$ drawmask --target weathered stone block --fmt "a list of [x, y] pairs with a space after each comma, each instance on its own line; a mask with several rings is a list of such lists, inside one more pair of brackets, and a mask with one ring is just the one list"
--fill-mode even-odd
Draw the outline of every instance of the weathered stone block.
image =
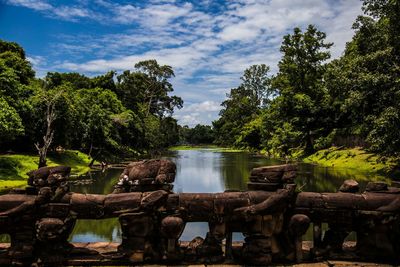
[[357, 181], [353, 180], [345, 180], [339, 189], [340, 192], [354, 193], [358, 192], [359, 188], [359, 185]]
[[388, 190], [388, 186], [387, 183], [383, 182], [369, 182], [366, 187], [366, 191], [369, 192], [382, 191], [386, 191]]
[[159, 191], [149, 192], [143, 193], [140, 205], [142, 209], [153, 209], [166, 204], [166, 201], [169, 193], [163, 190], [157, 190]]
[[75, 194], [77, 193], [71, 195], [71, 210], [77, 214], [77, 217], [82, 219], [101, 218], [104, 214], [104, 203], [105, 197], [104, 195], [84, 194]]
[[104, 204], [104, 209], [105, 213], [107, 216], [111, 216], [113, 214], [118, 214], [122, 211], [127, 211], [131, 210], [139, 209], [142, 197], [142, 193], [123, 193], [119, 194], [110, 194], [105, 197]]

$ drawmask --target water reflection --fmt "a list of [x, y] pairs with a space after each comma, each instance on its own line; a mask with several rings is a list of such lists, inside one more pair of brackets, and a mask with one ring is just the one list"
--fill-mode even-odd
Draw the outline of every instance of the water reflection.
[[110, 218], [112, 219], [96, 220], [78, 220], [77, 224], [75, 225], [71, 240], [74, 242], [91, 242], [106, 241], [110, 241], [121, 242], [121, 232], [118, 219], [116, 218]]
[[[253, 154], [242, 152], [220, 152], [210, 149], [173, 151], [164, 157], [174, 161], [177, 165], [177, 174], [174, 186], [174, 192], [221, 192], [225, 190], [246, 190], [250, 170], [255, 167], [269, 165], [282, 164], [279, 160], [269, 159]], [[321, 167], [309, 164], [299, 164], [298, 176], [296, 182], [300, 191], [330, 192], [336, 192], [345, 179], [354, 179], [360, 182], [361, 186], [365, 185], [367, 180], [390, 180], [385, 177], [360, 173], [356, 171], [331, 167], [329, 168]], [[79, 220], [71, 237], [72, 241], [79, 242], [114, 241], [119, 242], [121, 238], [120, 227], [117, 219], [109, 219], [105, 220]], [[98, 172], [89, 174], [94, 183], [71, 186], [71, 191], [86, 193], [107, 194], [113, 192], [113, 186], [122, 170], [110, 170], [104, 173]], [[207, 223], [189, 223], [186, 227], [181, 240], [189, 240], [198, 235], [204, 237], [208, 228]]]
[[359, 182], [361, 190], [362, 192], [369, 181], [384, 181], [390, 184], [390, 178], [374, 174], [362, 173], [355, 170], [343, 168], [325, 167], [309, 164], [299, 164], [299, 169], [296, 180], [297, 187], [299, 191], [329, 192], [337, 192], [340, 186], [344, 180], [349, 179], [353, 179]]

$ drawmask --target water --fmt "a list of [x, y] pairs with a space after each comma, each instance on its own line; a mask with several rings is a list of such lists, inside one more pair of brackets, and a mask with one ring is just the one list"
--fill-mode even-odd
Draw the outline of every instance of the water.
[[[177, 173], [174, 185], [174, 192], [222, 192], [226, 190], [246, 190], [249, 174], [252, 168], [260, 166], [282, 164], [279, 160], [271, 159], [244, 152], [221, 152], [211, 149], [202, 149], [200, 150], [191, 150], [173, 151], [164, 157], [174, 161], [177, 166]], [[300, 191], [331, 192], [336, 192], [345, 179], [354, 179], [360, 181], [361, 187], [365, 185], [367, 180], [388, 179], [374, 175], [361, 174], [356, 171], [337, 168], [328, 168], [307, 164], [300, 164], [296, 182]], [[118, 219], [107, 219], [105, 220], [78, 220], [70, 239], [74, 242], [121, 241], [121, 234]], [[98, 172], [91, 173], [84, 179], [92, 179], [94, 183], [71, 186], [71, 191], [84, 193], [105, 194], [111, 193], [121, 171], [113, 169], [104, 173]], [[190, 240], [197, 236], [205, 237], [208, 227], [206, 223], [188, 223], [180, 240]], [[234, 235], [234, 239], [241, 239], [241, 235]]]

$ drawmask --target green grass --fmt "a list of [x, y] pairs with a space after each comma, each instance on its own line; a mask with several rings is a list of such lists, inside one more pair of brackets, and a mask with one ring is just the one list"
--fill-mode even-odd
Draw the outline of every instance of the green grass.
[[206, 149], [211, 150], [217, 152], [242, 152], [247, 150], [232, 148], [219, 147], [215, 145], [181, 145], [179, 146], [174, 146], [169, 148], [169, 150], [173, 151], [186, 150], [201, 150]]
[[180, 145], [176, 146], [173, 146], [168, 148], [168, 150], [174, 151], [183, 150], [196, 150], [210, 148], [219, 148], [215, 145]]
[[375, 154], [367, 152], [361, 148], [341, 149], [336, 147], [332, 147], [328, 149], [321, 150], [309, 156], [302, 161], [310, 163], [316, 163], [323, 166], [332, 167], [353, 169], [360, 172], [369, 173], [373, 173], [388, 174], [393, 171], [397, 164], [396, 160], [393, 158], [385, 158]]
[[[28, 176], [25, 174], [31, 170], [37, 169], [39, 158], [37, 155], [13, 154], [8, 155], [0, 155], [0, 192], [8, 189], [9, 188], [25, 186]], [[84, 174], [91, 169], [87, 166], [90, 162], [89, 156], [81, 152], [72, 150], [67, 150], [63, 152], [53, 152], [48, 154], [47, 161], [47, 166], [63, 165], [70, 166], [73, 174]]]

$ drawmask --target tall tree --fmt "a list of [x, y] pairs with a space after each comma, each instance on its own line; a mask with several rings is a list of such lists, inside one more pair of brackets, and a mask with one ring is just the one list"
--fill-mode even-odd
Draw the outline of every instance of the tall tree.
[[167, 65], [159, 65], [156, 60], [146, 60], [135, 64], [135, 68], [139, 71], [147, 75], [147, 79], [145, 81], [146, 86], [144, 94], [147, 107], [146, 115], [151, 113], [156, 114], [161, 117], [166, 113], [172, 114], [175, 107], [180, 108], [182, 107], [183, 102], [181, 98], [174, 96], [168, 96], [168, 93], [172, 92], [173, 90], [172, 84], [169, 81], [169, 79], [175, 76], [172, 67]]
[[328, 50], [333, 44], [325, 42], [326, 34], [317, 30], [315, 26], [309, 25], [306, 31], [303, 33], [300, 28], [295, 28], [293, 34], [289, 34], [284, 37], [280, 50], [283, 55], [278, 64], [279, 70], [275, 78], [273, 79], [272, 86], [278, 90], [279, 95], [275, 107], [277, 109], [275, 121], [281, 121], [275, 127], [273, 131], [280, 132], [279, 128], [293, 129], [293, 131], [302, 133], [295, 142], [298, 147], [302, 147], [308, 152], [313, 151], [315, 138], [325, 134], [325, 126], [329, 123], [328, 106], [329, 96], [324, 86], [323, 76], [326, 69], [325, 61], [330, 58], [330, 54]]
[[260, 128], [260, 124], [252, 123], [252, 120], [257, 118], [260, 113], [262, 107], [266, 107], [275, 93], [275, 91], [271, 86], [271, 78], [268, 73], [270, 68], [263, 64], [259, 65], [254, 65], [245, 70], [241, 78], [242, 82], [237, 88], [233, 88], [227, 96], [227, 99], [220, 105], [224, 108], [220, 112], [220, 118], [212, 123], [216, 132], [216, 142], [220, 144], [225, 145], [258, 148], [260, 144], [259, 132]]

